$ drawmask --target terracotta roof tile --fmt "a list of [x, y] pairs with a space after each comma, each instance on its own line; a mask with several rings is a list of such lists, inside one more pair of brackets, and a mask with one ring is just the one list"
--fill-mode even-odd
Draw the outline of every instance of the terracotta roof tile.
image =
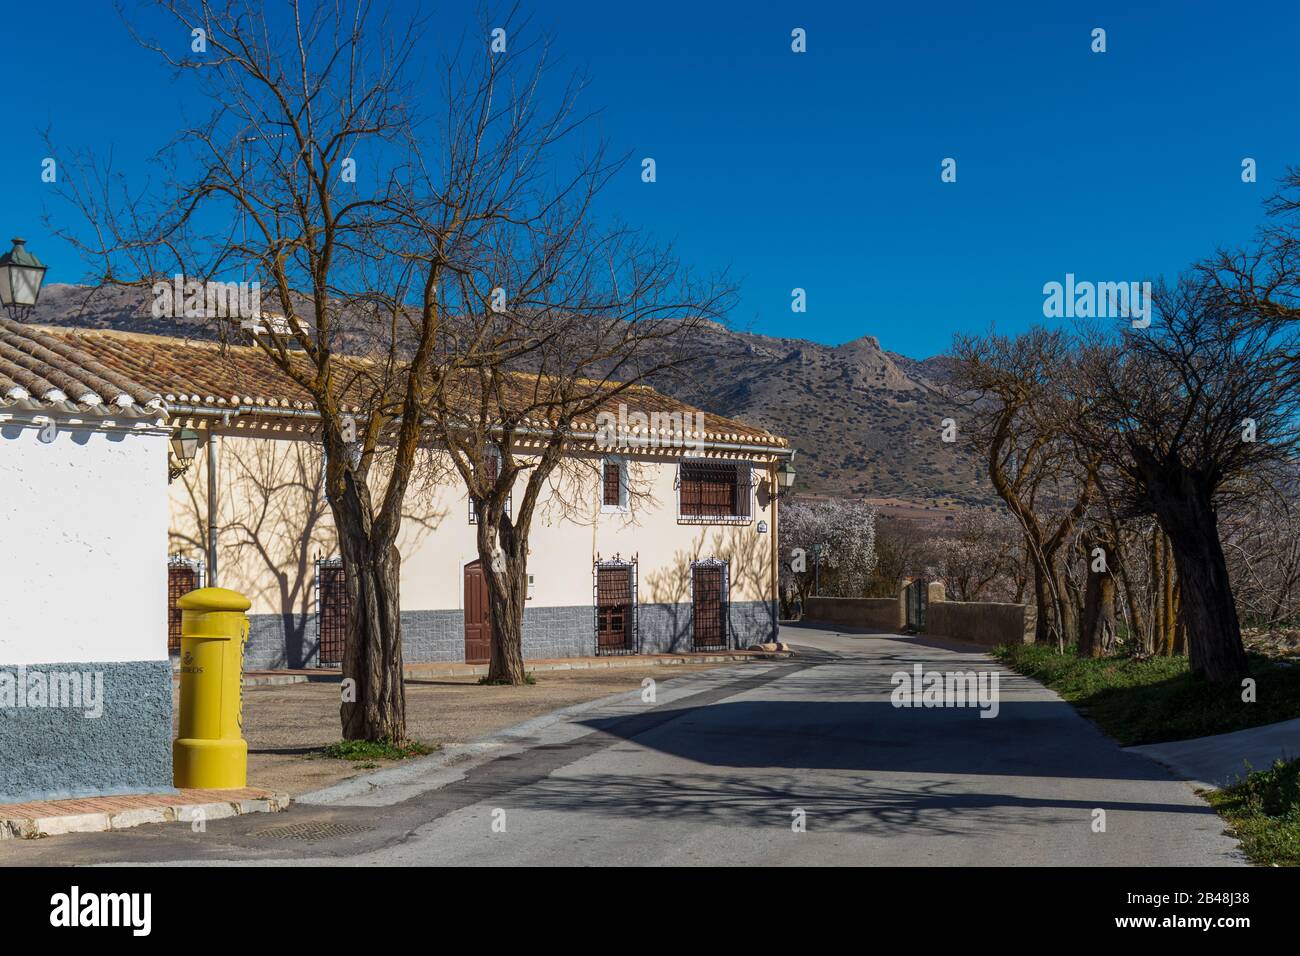
[[100, 362], [96, 356], [80, 349], [72, 342], [43, 328], [25, 325], [0, 316], [0, 408], [20, 405], [31, 410], [46, 408], [73, 411], [139, 415], [162, 410], [161, 396], [120, 371]]
[[[193, 405], [214, 409], [234, 408], [241, 405], [283, 409], [314, 409], [310, 395], [279, 369], [265, 353], [255, 346], [226, 345], [210, 341], [96, 329], [41, 327], [39, 333], [89, 356], [103, 372], [142, 383], [144, 388], [161, 396], [168, 406]], [[339, 357], [338, 365], [342, 403], [358, 411], [384, 371], [381, 364], [354, 357]], [[761, 428], [704, 412], [704, 432], [711, 440], [753, 443], [783, 448], [789, 443]], [[645, 386], [634, 386], [611, 403], [614, 412], [621, 401], [634, 411], [695, 415], [699, 410]], [[578, 423], [580, 428], [595, 429], [595, 420]], [[304, 372], [310, 368], [305, 357], [300, 358]], [[521, 388], [526, 388], [526, 376], [521, 376]]]

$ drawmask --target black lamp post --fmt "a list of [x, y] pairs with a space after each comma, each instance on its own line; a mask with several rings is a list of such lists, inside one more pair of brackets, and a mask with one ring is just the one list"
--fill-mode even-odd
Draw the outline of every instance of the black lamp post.
[[47, 267], [28, 251], [22, 238], [13, 238], [13, 249], [0, 256], [0, 302], [15, 321], [23, 319], [36, 304]]

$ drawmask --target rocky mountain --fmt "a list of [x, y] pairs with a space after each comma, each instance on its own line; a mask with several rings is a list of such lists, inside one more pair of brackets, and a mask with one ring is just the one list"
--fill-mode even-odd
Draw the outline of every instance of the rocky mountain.
[[[941, 393], [946, 371], [942, 357], [917, 361], [885, 350], [875, 337], [867, 336], [836, 346], [733, 330], [710, 323], [698, 336], [698, 359], [685, 374], [666, 375], [652, 382], [659, 390], [709, 411], [758, 424], [789, 438], [796, 448], [797, 492], [867, 497], [889, 512], [936, 519], [961, 507], [989, 504], [992, 494], [982, 469], [964, 442], [944, 443], [940, 438], [942, 420], [959, 412]], [[117, 289], [101, 291], [90, 297], [86, 287], [54, 284], [46, 288], [29, 322], [92, 327], [209, 338], [215, 335], [204, 319], [153, 318], [147, 293]]]
[[687, 375], [655, 382], [657, 388], [708, 410], [758, 424], [789, 438], [797, 450], [798, 491], [869, 498], [898, 513], [940, 512], [990, 503], [992, 493], [982, 469], [966, 444], [941, 441], [941, 421], [960, 412], [941, 392], [947, 373], [942, 357], [918, 361], [884, 350], [875, 337], [867, 336], [836, 346], [797, 339], [772, 337], [711, 326], [701, 333], [698, 360]]

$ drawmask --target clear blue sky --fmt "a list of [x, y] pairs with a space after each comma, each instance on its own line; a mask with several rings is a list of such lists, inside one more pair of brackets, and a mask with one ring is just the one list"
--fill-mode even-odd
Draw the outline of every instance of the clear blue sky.
[[[658, 182], [644, 185], [635, 163], [607, 195], [606, 208], [676, 244], [684, 257], [704, 269], [730, 267], [743, 292], [732, 323], [756, 331], [836, 343], [875, 334], [887, 348], [920, 358], [943, 350], [958, 329], [1019, 329], [1042, 319], [1042, 284], [1066, 275], [1115, 281], [1173, 274], [1220, 244], [1243, 243], [1263, 219], [1262, 202], [1287, 164], [1300, 164], [1300, 84], [1295, 82], [1300, 6], [1293, 0], [1242, 4], [1189, 0], [843, 3], [524, 1], [521, 8], [552, 35], [566, 69], [582, 69], [591, 77], [586, 105], [603, 108], [597, 130], [614, 146], [657, 161]], [[51, 126], [58, 143], [114, 151], [116, 164], [133, 175], [195, 108], [164, 67], [132, 43], [107, 0], [4, 5], [5, 144], [0, 153], [0, 231], [22, 235], [52, 269], [47, 281], [78, 281], [83, 266], [41, 226], [41, 211], [61, 209], [40, 179], [41, 129]], [[474, 10], [471, 2], [425, 4], [446, 27], [434, 36], [458, 37]], [[808, 312], [792, 314], [789, 298], [794, 287], [807, 289]], [[1241, 183], [1242, 157], [1258, 160], [1259, 183]], [[808, 53], [790, 51], [792, 28], [807, 29]], [[1092, 28], [1106, 28], [1108, 52], [1090, 52]], [[957, 159], [957, 183], [940, 182], [940, 162]]]

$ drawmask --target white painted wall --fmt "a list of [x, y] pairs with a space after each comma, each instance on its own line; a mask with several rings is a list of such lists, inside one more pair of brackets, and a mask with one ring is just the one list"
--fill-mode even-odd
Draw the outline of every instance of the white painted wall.
[[[639, 555], [639, 597], [642, 602], [666, 603], [690, 601], [690, 561], [710, 557], [729, 558], [732, 601], [771, 600], [773, 533], [758, 533], [758, 522], [774, 525], [773, 508], [765, 496], [755, 496], [752, 522], [743, 525], [683, 524], [677, 521], [676, 458], [643, 455], [630, 461], [632, 496], [630, 514], [602, 513], [597, 455], [582, 487], [567, 486], [555, 497], [545, 492], [530, 534], [529, 572], [536, 581], [529, 607], [586, 605], [592, 601], [592, 562], [596, 558]], [[219, 584], [241, 592], [251, 600], [253, 614], [281, 613], [285, 610], [312, 613], [314, 558], [337, 553], [332, 517], [319, 494], [320, 450], [309, 438], [295, 438], [249, 428], [249, 435], [234, 433], [223, 438], [219, 469], [219, 520], [222, 526]], [[475, 527], [469, 523], [467, 494], [459, 477], [444, 468], [433, 469], [441, 478], [408, 494], [399, 545], [402, 556], [401, 606], [406, 610], [459, 608], [463, 606], [463, 566], [477, 558]], [[197, 559], [207, 496], [203, 452], [185, 477], [170, 485], [171, 551]], [[313, 500], [322, 512], [306, 535], [305, 505]], [[515, 486], [515, 503], [523, 497], [524, 479]], [[759, 464], [755, 472], [756, 489], [767, 467]]]
[[38, 440], [38, 427], [0, 416], [0, 666], [65, 662], [120, 662], [164, 659], [166, 652], [167, 437], [156, 431], [112, 432], [66, 423], [49, 445]]

